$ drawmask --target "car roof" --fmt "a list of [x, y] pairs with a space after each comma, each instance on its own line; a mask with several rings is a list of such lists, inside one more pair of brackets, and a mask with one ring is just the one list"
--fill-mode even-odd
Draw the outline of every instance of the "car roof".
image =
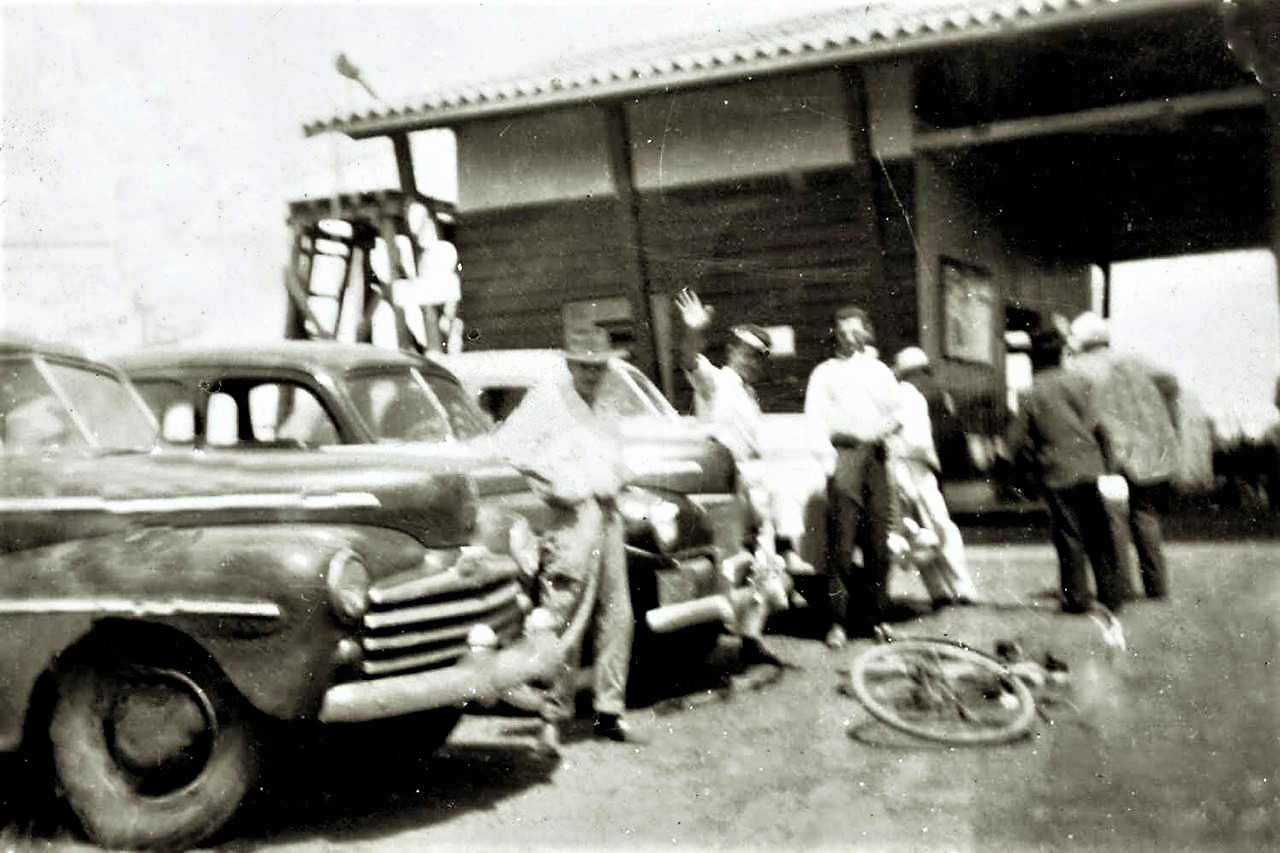
[[83, 350], [72, 345], [46, 340], [27, 333], [7, 328], [0, 328], [0, 355], [39, 353], [86, 361], [93, 361]]
[[426, 367], [434, 373], [449, 374], [430, 360], [412, 353], [369, 344], [328, 341], [283, 340], [268, 343], [164, 346], [143, 348], [118, 357], [114, 361], [127, 372], [136, 373], [182, 369], [220, 368], [229, 366], [267, 368], [289, 367], [339, 373], [355, 369], [403, 366]]
[[454, 354], [432, 355], [433, 359], [449, 369], [465, 383], [473, 385], [504, 384], [535, 384], [557, 371], [564, 369], [564, 359], [561, 349], [518, 349], [472, 350]]

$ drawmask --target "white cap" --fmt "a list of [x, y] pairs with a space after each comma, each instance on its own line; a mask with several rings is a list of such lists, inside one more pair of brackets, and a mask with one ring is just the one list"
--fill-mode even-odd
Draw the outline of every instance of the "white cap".
[[1074, 318], [1070, 326], [1070, 336], [1073, 347], [1082, 349], [1108, 345], [1110, 341], [1108, 322], [1095, 312], [1087, 311]]
[[894, 360], [894, 371], [899, 374], [928, 367], [930, 363], [928, 356], [922, 348], [915, 346], [909, 346], [898, 352]]

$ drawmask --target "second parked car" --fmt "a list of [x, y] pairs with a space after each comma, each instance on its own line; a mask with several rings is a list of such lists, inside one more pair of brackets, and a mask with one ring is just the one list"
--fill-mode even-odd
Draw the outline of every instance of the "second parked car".
[[[537, 541], [516, 541], [508, 533], [513, 515], [527, 519], [536, 532], [549, 514], [518, 471], [504, 463], [490, 436], [492, 421], [448, 370], [425, 358], [370, 345], [312, 341], [284, 341], [267, 345], [223, 347], [171, 347], [142, 350], [119, 360], [160, 421], [164, 440], [197, 448], [250, 450], [272, 448], [335, 455], [370, 448], [397, 455], [421, 451], [489, 461], [469, 468], [478, 492], [489, 545], [498, 550], [514, 547], [537, 550]], [[734, 602], [741, 603], [750, 593], [741, 574], [722, 571], [725, 554], [716, 548], [707, 515], [684, 495], [648, 485], [629, 488], [619, 503], [627, 524], [629, 564], [635, 610], [640, 621], [637, 654], [639, 658], [650, 641], [649, 625], [660, 631], [688, 628], [698, 635], [679, 647], [689, 657], [702, 657], [726, 622], [733, 628]], [[660, 483], [688, 467], [678, 458], [666, 466], [654, 459], [641, 469], [647, 482]]]

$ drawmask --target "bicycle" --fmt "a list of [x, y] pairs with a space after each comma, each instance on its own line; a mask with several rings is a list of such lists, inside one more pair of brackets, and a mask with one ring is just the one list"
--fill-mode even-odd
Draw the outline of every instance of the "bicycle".
[[[969, 746], [1007, 743], [1027, 736], [1037, 715], [1047, 718], [1043, 704], [1075, 705], [1066, 695], [1070, 679], [1065, 663], [1047, 654], [1044, 665], [1024, 658], [1016, 643], [1002, 640], [993, 656], [954, 639], [939, 637], [894, 637], [885, 625], [876, 628], [877, 643], [856, 656], [850, 671], [852, 692], [874, 718], [893, 728], [922, 739], [949, 745]], [[1089, 614], [1102, 630], [1101, 641], [1111, 657], [1122, 655], [1128, 647], [1122, 624], [1109, 609], [1095, 604]]]
[[944, 744], [967, 746], [1006, 743], [1021, 738], [1029, 731], [1037, 712], [1036, 700], [1028, 686], [1004, 661], [955, 640], [933, 637], [892, 638], [886, 631], [876, 631], [883, 640], [855, 657], [850, 674], [853, 693], [875, 719], [912, 736]]

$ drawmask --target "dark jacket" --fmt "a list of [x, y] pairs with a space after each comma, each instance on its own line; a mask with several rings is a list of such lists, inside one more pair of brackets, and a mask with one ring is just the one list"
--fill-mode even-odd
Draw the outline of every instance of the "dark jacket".
[[923, 371], [916, 371], [903, 377], [904, 381], [909, 382], [919, 390], [927, 403], [934, 443], [941, 465], [941, 476], [945, 479], [957, 479], [970, 475], [971, 467], [967, 442], [963, 426], [957, 412], [957, 406], [950, 392], [932, 375]]
[[1091, 395], [1091, 383], [1087, 377], [1058, 368], [1049, 368], [1036, 374], [1031, 388], [1019, 401], [1019, 411], [1005, 436], [1008, 453], [1013, 460], [1028, 459], [1034, 467], [1032, 474], [1048, 490], [1064, 489], [1091, 481], [1108, 471], [1105, 441]]

